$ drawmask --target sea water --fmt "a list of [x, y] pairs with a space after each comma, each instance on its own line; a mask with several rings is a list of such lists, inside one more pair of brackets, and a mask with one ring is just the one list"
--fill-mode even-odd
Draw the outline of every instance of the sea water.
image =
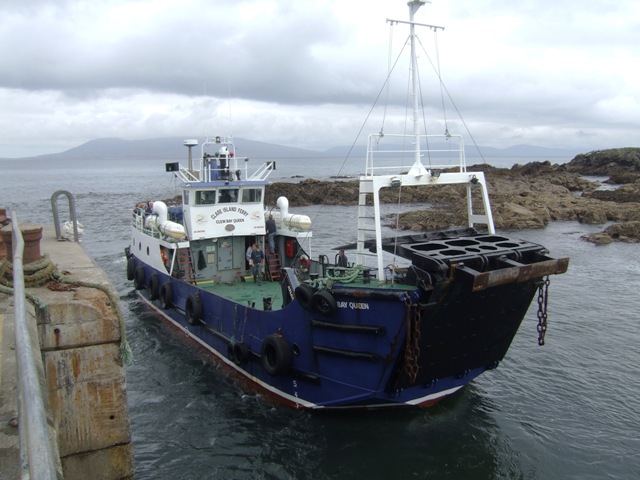
[[[157, 316], [142, 305], [126, 277], [125, 247], [129, 239], [130, 210], [137, 201], [168, 198], [180, 191], [171, 175], [164, 172], [164, 162], [154, 160], [67, 161], [54, 163], [41, 159], [0, 162], [0, 206], [16, 212], [20, 222], [52, 223], [50, 197], [57, 189], [73, 193], [79, 220], [85, 227], [83, 243], [87, 251], [107, 273], [119, 293], [135, 362], [127, 367], [127, 388], [137, 479], [510, 479], [640, 479], [640, 330], [638, 316], [640, 281], [640, 244], [591, 245], [580, 237], [604, 228], [571, 222], [554, 222], [545, 229], [501, 232], [544, 244], [554, 256], [570, 256], [569, 272], [551, 278], [548, 309], [549, 326], [544, 347], [539, 347], [535, 299], [505, 359], [497, 369], [486, 373], [455, 395], [426, 410], [326, 413], [297, 411], [269, 403], [184, 346], [184, 339], [163, 327]], [[325, 252], [332, 259], [334, 245], [355, 240], [354, 207], [291, 208], [314, 219], [314, 255]], [[302, 176], [326, 179], [329, 170], [319, 162], [301, 161], [278, 167], [273, 180]], [[66, 197], [60, 197], [60, 219], [66, 220]], [[360, 165], [349, 167], [357, 174]]]

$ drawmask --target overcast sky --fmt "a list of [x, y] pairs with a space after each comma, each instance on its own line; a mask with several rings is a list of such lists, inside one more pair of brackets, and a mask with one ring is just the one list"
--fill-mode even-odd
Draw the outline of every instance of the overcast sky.
[[[408, 19], [405, 0], [54, 0], [1, 0], [0, 5], [0, 157], [22, 157], [62, 151], [96, 138], [112, 137], [133, 139], [181, 136], [199, 138], [220, 134], [317, 150], [352, 144], [384, 81], [389, 55], [390, 28], [385, 19]], [[640, 3], [636, 0], [434, 0], [420, 9], [415, 21], [446, 27], [437, 37], [439, 57], [432, 47], [435, 34], [425, 28], [418, 31], [424, 48], [421, 57], [439, 60], [443, 82], [478, 144], [496, 147], [526, 144], [586, 151], [609, 147], [640, 146]], [[428, 109], [442, 103], [438, 85], [422, 89]], [[466, 135], [451, 106], [446, 104], [449, 129]], [[399, 25], [394, 27], [394, 59], [408, 31]], [[402, 104], [405, 97], [398, 90], [402, 82], [392, 83], [389, 99]], [[391, 108], [388, 119], [391, 126], [397, 120]]]

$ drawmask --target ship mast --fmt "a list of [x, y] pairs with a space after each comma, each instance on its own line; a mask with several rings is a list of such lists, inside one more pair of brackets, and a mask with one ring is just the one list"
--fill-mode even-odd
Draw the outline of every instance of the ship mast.
[[415, 31], [414, 16], [420, 7], [426, 3], [426, 0], [412, 0], [408, 2], [409, 10], [410, 40], [411, 66], [412, 93], [413, 109], [413, 130], [415, 154], [414, 163], [408, 174], [418, 177], [427, 174], [426, 168], [422, 165], [421, 158], [420, 126], [419, 122], [418, 89], [417, 59], [416, 52], [416, 36]]

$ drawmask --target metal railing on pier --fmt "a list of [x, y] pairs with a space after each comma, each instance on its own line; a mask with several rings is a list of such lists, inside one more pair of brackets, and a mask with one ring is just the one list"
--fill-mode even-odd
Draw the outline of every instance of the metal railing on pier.
[[31, 337], [27, 322], [23, 261], [24, 241], [15, 212], [11, 212], [13, 255], [14, 306], [16, 357], [18, 374], [18, 407], [20, 456], [22, 468], [22, 478], [50, 480], [58, 480], [63, 479], [57, 443], [50, 437], [42, 385], [35, 359], [41, 355], [33, 349], [34, 341]]
[[55, 229], [56, 233], [56, 237], [59, 241], [63, 239], [61, 232], [57, 201], [59, 196], [63, 195], [67, 197], [69, 210], [70, 220], [72, 222], [75, 242], [79, 242], [79, 234], [77, 216], [76, 217], [75, 201], [73, 196], [69, 191], [62, 190], [54, 192], [51, 198], [51, 202]]

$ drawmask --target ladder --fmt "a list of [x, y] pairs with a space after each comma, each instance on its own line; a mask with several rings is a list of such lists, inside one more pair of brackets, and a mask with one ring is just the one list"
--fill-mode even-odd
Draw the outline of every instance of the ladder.
[[188, 283], [195, 285], [196, 283], [195, 274], [195, 270], [193, 264], [191, 253], [189, 248], [183, 248], [178, 250], [178, 258], [180, 270], [182, 274], [182, 280]]
[[278, 254], [276, 253], [267, 253], [266, 257], [268, 274], [271, 281], [279, 281], [281, 277], [281, 266]]

